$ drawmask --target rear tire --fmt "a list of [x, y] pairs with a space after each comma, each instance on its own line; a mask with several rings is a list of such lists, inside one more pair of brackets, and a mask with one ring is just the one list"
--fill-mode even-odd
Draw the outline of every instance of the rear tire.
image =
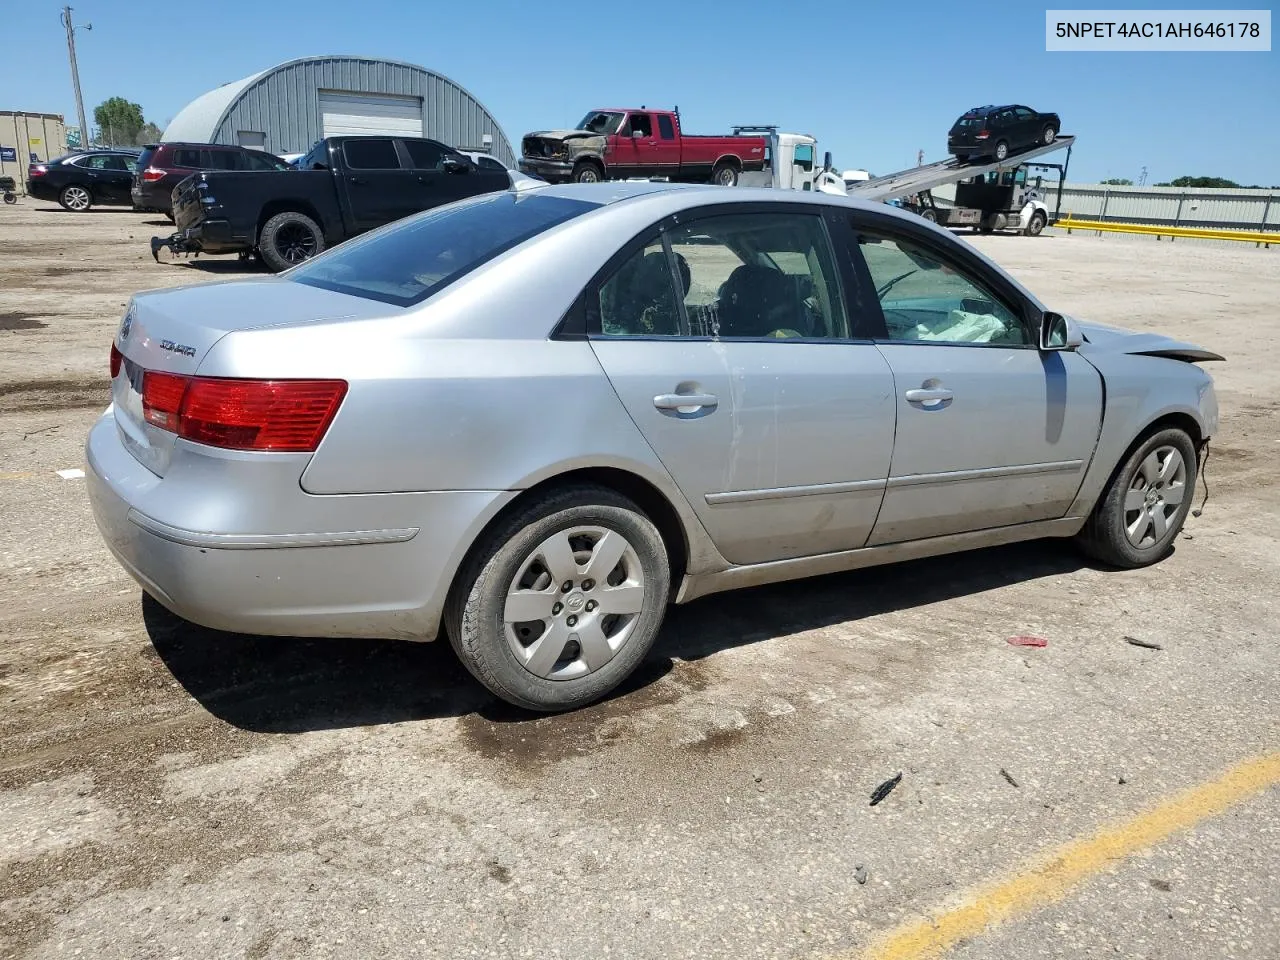
[[91, 208], [92, 202], [91, 194], [87, 188], [76, 184], [69, 184], [62, 189], [59, 195], [59, 203], [65, 209], [71, 212], [86, 212]]
[[737, 169], [731, 162], [722, 162], [715, 167], [712, 174], [711, 182], [716, 185], [733, 187], [737, 185], [739, 178]]
[[545, 712], [578, 709], [605, 696], [634, 671], [650, 650], [664, 617], [670, 590], [670, 562], [662, 538], [653, 523], [633, 502], [607, 487], [578, 485], [550, 492], [514, 512], [487, 535], [461, 569], [445, 608], [445, 630], [462, 664], [493, 694], [518, 707]]
[[281, 272], [307, 260], [323, 251], [325, 247], [323, 235], [316, 221], [297, 211], [287, 211], [275, 215], [266, 222], [259, 236], [258, 247], [259, 256], [272, 272]]
[[1130, 569], [1151, 565], [1165, 558], [1184, 523], [1193, 501], [1198, 466], [1194, 444], [1185, 431], [1167, 427], [1150, 435], [1137, 445], [1116, 471], [1076, 540], [1081, 550], [1093, 559], [1115, 567]]

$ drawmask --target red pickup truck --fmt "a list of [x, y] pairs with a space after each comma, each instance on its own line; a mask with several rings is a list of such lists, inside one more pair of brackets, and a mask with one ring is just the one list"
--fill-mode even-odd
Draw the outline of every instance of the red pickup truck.
[[519, 170], [552, 182], [588, 182], [631, 177], [667, 177], [676, 182], [712, 182], [732, 187], [743, 171], [759, 171], [765, 167], [767, 139], [761, 136], [695, 136], [682, 133], [679, 112], [641, 108], [592, 109], [575, 129], [532, 132], [523, 137]]

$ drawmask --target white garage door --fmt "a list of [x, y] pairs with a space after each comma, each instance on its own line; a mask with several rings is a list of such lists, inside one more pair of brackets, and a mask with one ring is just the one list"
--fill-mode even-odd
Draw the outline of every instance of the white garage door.
[[319, 99], [322, 121], [323, 136], [362, 135], [381, 134], [419, 137], [423, 135], [423, 112], [421, 99], [414, 97], [328, 92], [320, 92]]

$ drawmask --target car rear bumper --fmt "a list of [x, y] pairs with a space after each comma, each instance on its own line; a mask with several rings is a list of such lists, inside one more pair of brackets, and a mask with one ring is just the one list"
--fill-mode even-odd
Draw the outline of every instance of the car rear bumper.
[[26, 184], [26, 192], [28, 196], [37, 199], [51, 201], [58, 201], [59, 190], [47, 182], [43, 181], [27, 179]]
[[125, 570], [162, 605], [179, 616], [206, 627], [233, 632], [286, 636], [433, 639], [437, 634], [445, 596], [461, 558], [476, 533], [515, 494], [501, 490], [318, 497], [305, 494], [297, 484], [263, 483], [258, 474], [280, 478], [279, 467], [239, 455], [219, 462], [217, 469], [201, 469], [198, 462], [212, 459], [196, 453], [186, 466], [176, 457], [163, 479], [144, 467], [124, 446], [111, 409], [90, 430], [86, 447], [88, 493], [95, 520], [106, 545]]
[[248, 236], [236, 233], [231, 223], [224, 219], [204, 219], [188, 226], [179, 223], [175, 235], [186, 249], [212, 254], [229, 253], [252, 249], [253, 244]]
[[163, 181], [158, 182], [135, 184], [131, 187], [131, 199], [134, 205], [142, 208], [156, 210], [167, 213], [171, 212], [172, 207], [171, 194], [172, 187], [166, 187]]

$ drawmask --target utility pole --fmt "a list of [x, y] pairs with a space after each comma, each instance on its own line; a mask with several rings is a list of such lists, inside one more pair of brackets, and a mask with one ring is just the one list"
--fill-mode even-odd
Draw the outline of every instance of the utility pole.
[[[74, 27], [72, 19], [72, 9], [69, 5], [62, 10], [61, 18], [66, 30], [69, 58], [77, 108], [78, 117], [80, 128], [80, 149], [88, 148], [89, 131], [86, 121], [79, 77], [74, 38]], [[92, 24], [86, 24], [84, 29], [91, 30]]]

